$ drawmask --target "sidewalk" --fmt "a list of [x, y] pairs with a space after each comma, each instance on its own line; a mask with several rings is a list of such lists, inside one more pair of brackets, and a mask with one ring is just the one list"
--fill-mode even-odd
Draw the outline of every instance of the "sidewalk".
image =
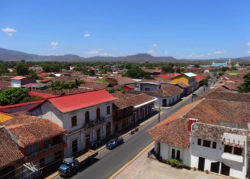
[[178, 179], [182, 178], [189, 179], [225, 179], [226, 177], [219, 175], [211, 174], [207, 174], [204, 172], [190, 170], [184, 169], [180, 169], [174, 168], [167, 164], [159, 162], [160, 161], [148, 158], [148, 153], [154, 146], [153, 142], [152, 144], [145, 148], [142, 152], [129, 162], [108, 179], [153, 179], [151, 178], [158, 179]]
[[128, 165], [120, 171], [117, 172], [115, 176], [109, 178], [116, 179], [122, 179], [126, 178], [127, 179], [131, 179], [135, 177], [141, 171], [146, 167], [146, 162], [148, 154], [149, 151], [154, 147], [154, 143], [151, 143], [147, 148], [146, 146], [146, 150], [145, 150], [137, 156], [135, 157], [137, 158], [132, 159], [132, 161], [128, 163]]

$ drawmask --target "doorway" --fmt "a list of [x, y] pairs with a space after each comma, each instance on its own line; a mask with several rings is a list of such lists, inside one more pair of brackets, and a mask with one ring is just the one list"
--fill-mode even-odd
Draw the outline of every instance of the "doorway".
[[230, 172], [230, 167], [226, 165], [223, 163], [221, 163], [221, 175], [229, 176]]
[[204, 171], [205, 162], [205, 158], [199, 157], [198, 170], [203, 171]]
[[90, 143], [90, 134], [86, 134], [85, 137], [85, 147], [89, 147]]
[[72, 152], [73, 154], [77, 152], [78, 150], [78, 140], [76, 139], [77, 140], [72, 141]]
[[101, 140], [101, 136], [100, 133], [101, 133], [99, 128], [97, 131], [97, 140]]
[[111, 123], [109, 121], [106, 125], [106, 137], [110, 136], [111, 134]]

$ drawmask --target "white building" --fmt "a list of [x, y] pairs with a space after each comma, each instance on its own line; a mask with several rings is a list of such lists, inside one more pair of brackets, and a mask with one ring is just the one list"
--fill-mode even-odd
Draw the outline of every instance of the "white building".
[[184, 167], [202, 171], [241, 179], [245, 178], [248, 172], [249, 154], [249, 119], [245, 118], [249, 115], [249, 104], [241, 105], [242, 111], [236, 117], [232, 115], [239, 104], [239, 102], [228, 101], [224, 100], [200, 100], [187, 105], [158, 124], [147, 131], [155, 141], [154, 152], [159, 160], [168, 163], [170, 159], [175, 158], [173, 159], [181, 160]]
[[96, 140], [100, 140], [112, 134], [113, 131], [112, 126], [112, 103], [116, 98], [109, 94], [105, 89], [99, 90], [91, 91], [69, 95], [51, 98], [48, 99], [43, 103], [35, 108], [31, 111], [33, 116], [39, 116], [46, 119], [49, 119], [60, 126], [67, 130], [68, 134], [66, 135], [65, 140], [67, 143], [67, 147], [65, 150], [65, 157], [69, 156], [89, 146], [91, 142]]
[[27, 84], [32, 83], [36, 83], [36, 81], [30, 78], [22, 76], [16, 76], [12, 78], [11, 79], [11, 87], [23, 87], [21, 86]]
[[139, 83], [138, 81], [139, 91], [155, 91], [159, 89], [160, 87], [160, 83], [154, 82], [146, 82], [140, 81]]

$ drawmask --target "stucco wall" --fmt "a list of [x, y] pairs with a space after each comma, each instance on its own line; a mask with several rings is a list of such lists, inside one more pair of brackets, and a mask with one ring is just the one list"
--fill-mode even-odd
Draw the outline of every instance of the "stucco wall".
[[188, 77], [182, 74], [180, 75], [175, 77], [171, 79], [171, 84], [175, 84], [183, 82], [183, 83], [188, 84]]
[[146, 87], [147, 88], [151, 89], [148, 91], [154, 91], [158, 89], [159, 89], [159, 85], [149, 84], [138, 84], [140, 85], [139, 89], [141, 90], [139, 91], [146, 91]]

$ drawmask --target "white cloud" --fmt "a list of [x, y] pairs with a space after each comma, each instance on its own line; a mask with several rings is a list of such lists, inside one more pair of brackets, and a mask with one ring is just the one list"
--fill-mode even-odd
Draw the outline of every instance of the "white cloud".
[[102, 49], [99, 49], [95, 50], [91, 50], [85, 53], [92, 54], [99, 54], [101, 50]]
[[248, 45], [249, 46], [250, 46], [250, 42], [246, 44]]
[[164, 53], [167, 54], [170, 52], [167, 50], [165, 50]]
[[158, 44], [152, 44], [154, 45], [150, 45], [153, 47], [158, 47]]
[[200, 57], [204, 57], [204, 55], [202, 53], [201, 55], [197, 55], [195, 56], [199, 58]]
[[217, 54], [223, 54], [227, 52], [228, 51], [217, 51], [213, 53]]
[[152, 50], [148, 50], [147, 52], [151, 54], [156, 54], [156, 51]]
[[250, 54], [250, 51], [247, 52]]
[[91, 33], [88, 33], [88, 32], [84, 34], [84, 37], [88, 37], [91, 36]]
[[6, 28], [1, 30], [5, 33], [6, 33], [6, 35], [10, 36], [14, 35], [12, 34], [18, 31], [16, 29]]
[[101, 53], [100, 56], [106, 56], [104, 57], [112, 56], [114, 55], [110, 54], [109, 54], [105, 52], [106, 53]]
[[59, 42], [53, 42], [51, 43], [52, 49], [57, 49], [58, 43]]
[[207, 53], [208, 56], [213, 55], [211, 53]]

